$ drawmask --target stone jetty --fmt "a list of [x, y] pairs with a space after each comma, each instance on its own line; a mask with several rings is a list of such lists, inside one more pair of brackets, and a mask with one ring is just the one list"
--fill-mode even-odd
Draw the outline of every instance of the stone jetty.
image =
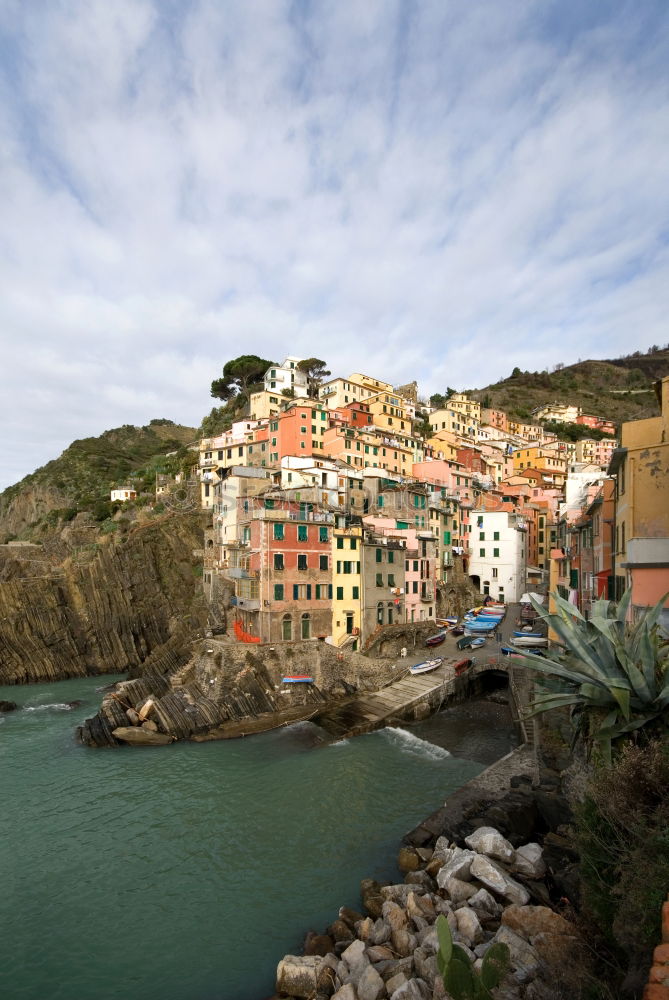
[[[426, 842], [424, 824], [406, 837], [397, 861], [404, 880], [384, 886], [368, 878], [361, 883], [361, 909], [342, 908], [324, 934], [308, 933], [302, 955], [287, 955], [278, 963], [276, 987], [278, 997], [349, 1000], [448, 1000], [437, 965], [438, 940], [435, 922], [440, 913], [446, 917], [454, 941], [465, 951], [475, 969], [481, 970], [483, 956], [494, 941], [506, 944], [511, 958], [506, 978], [494, 992], [495, 1000], [554, 1000], [572, 995], [588, 970], [587, 951], [564, 892], [574, 858], [567, 840], [553, 828], [556, 812], [550, 805], [555, 793], [554, 777], [545, 773], [538, 785], [525, 773], [514, 776], [508, 794], [476, 799], [475, 790], [484, 791], [495, 770], [494, 764], [482, 782], [475, 779], [439, 835]], [[508, 773], [508, 761], [502, 764], [500, 774]]]

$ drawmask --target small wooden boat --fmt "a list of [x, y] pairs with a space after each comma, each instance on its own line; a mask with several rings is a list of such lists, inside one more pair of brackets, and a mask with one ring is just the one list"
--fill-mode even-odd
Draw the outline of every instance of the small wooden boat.
[[436, 646], [444, 642], [447, 634], [446, 630], [440, 632], [428, 637], [425, 641], [425, 647], [431, 647]]
[[166, 745], [175, 741], [176, 737], [164, 733], [154, 732], [138, 727], [128, 726], [130, 727], [118, 727], [112, 731], [112, 735], [116, 738], [127, 743], [140, 746], [144, 745], [151, 746]]
[[282, 683], [313, 683], [313, 677], [308, 675], [287, 675], [282, 678]]
[[428, 660], [412, 665], [409, 669], [410, 674], [415, 675], [430, 672], [440, 667], [443, 662], [443, 657], [438, 657], [433, 659]]
[[457, 625], [452, 629], [451, 634], [454, 636], [462, 636], [464, 633], [464, 625]]
[[473, 664], [474, 660], [467, 658], [454, 663], [454, 669], [456, 676], [459, 676], [467, 670]]
[[477, 648], [485, 644], [486, 637], [478, 637], [474, 638], [470, 645], [470, 648]]
[[466, 635], [459, 639], [458, 639], [456, 644], [458, 649], [462, 650], [471, 646], [474, 641], [478, 638], [474, 635]]
[[444, 618], [436, 618], [436, 624], [440, 626], [446, 626], [457, 625], [458, 619], [457, 617], [448, 617]]
[[544, 637], [542, 633], [535, 632], [531, 630], [529, 632], [525, 630], [516, 630], [513, 632], [513, 636], [523, 638], [523, 637], [532, 638], [542, 638]]
[[544, 647], [548, 645], [548, 639], [545, 637], [534, 637], [525, 635], [523, 636], [517, 636], [512, 640], [512, 644], [517, 647], [523, 648], [534, 647]]

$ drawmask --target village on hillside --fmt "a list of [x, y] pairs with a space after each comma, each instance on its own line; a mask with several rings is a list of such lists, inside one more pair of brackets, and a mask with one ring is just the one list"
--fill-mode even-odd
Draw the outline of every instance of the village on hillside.
[[[381, 625], [432, 620], [452, 612], [463, 583], [499, 602], [515, 603], [529, 590], [554, 591], [573, 602], [587, 616], [591, 602], [603, 596], [617, 600], [631, 582], [636, 609], [654, 604], [668, 567], [669, 506], [664, 500], [669, 457], [669, 377], [655, 384], [662, 416], [625, 423], [618, 429], [609, 421], [562, 402], [536, 409], [528, 424], [455, 391], [422, 402], [415, 382], [398, 387], [360, 373], [324, 380], [310, 378], [303, 358], [290, 357], [266, 370], [263, 384], [249, 393], [247, 414], [221, 435], [201, 439], [195, 477], [202, 507], [212, 515], [205, 537], [203, 580], [215, 628], [248, 643], [323, 639], [342, 650], [362, 650]], [[548, 422], [596, 432], [575, 441], [544, 428]], [[157, 489], [166, 496], [173, 485], [163, 477]]]

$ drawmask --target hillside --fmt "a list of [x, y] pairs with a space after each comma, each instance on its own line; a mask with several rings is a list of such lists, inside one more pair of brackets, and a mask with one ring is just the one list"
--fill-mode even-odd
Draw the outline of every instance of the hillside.
[[516, 368], [510, 377], [481, 389], [467, 390], [469, 394], [486, 406], [501, 409], [522, 420], [531, 420], [531, 411], [538, 406], [554, 402], [561, 402], [579, 406], [587, 413], [591, 413], [618, 423], [655, 415], [658, 411], [652, 382], [669, 374], [669, 349], [665, 348], [642, 354], [609, 360], [587, 360], [552, 371], [523, 372]]
[[156, 472], [178, 472], [187, 457], [187, 446], [197, 439], [197, 429], [175, 424], [168, 420], [155, 420], [145, 427], [124, 426], [107, 431], [100, 436], [75, 440], [61, 455], [0, 493], [0, 542], [13, 537], [32, 538], [45, 526], [47, 517], [68, 521], [80, 512], [90, 511], [99, 521], [108, 516], [109, 493], [112, 488], [131, 482], [139, 490], [153, 491]]

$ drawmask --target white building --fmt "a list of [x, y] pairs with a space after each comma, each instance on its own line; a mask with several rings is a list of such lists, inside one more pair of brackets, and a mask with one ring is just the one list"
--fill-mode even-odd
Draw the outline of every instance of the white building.
[[111, 490], [111, 496], [110, 498], [112, 502], [116, 501], [120, 501], [122, 502], [136, 499], [137, 493], [133, 488], [125, 487]]
[[522, 516], [501, 511], [472, 510], [471, 515], [471, 532], [469, 539], [471, 554], [469, 568], [469, 574], [475, 586], [484, 594], [489, 594], [494, 598], [507, 603], [517, 602], [526, 589], [527, 541], [527, 522]]
[[308, 382], [307, 375], [299, 370], [297, 366], [303, 359], [296, 357], [290, 356], [285, 359], [282, 365], [273, 366], [266, 371], [264, 381], [264, 392], [281, 395], [285, 391], [292, 392], [296, 398], [306, 398], [308, 394]]

